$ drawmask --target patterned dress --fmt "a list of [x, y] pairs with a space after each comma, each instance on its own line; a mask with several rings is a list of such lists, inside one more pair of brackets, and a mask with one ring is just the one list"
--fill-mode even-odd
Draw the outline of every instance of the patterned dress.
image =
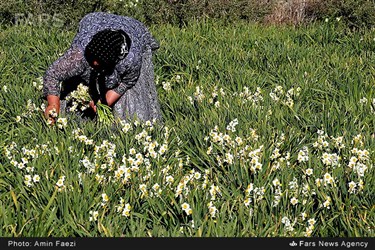
[[69, 49], [48, 68], [43, 78], [43, 96], [52, 95], [60, 96], [61, 102], [61, 111], [64, 112], [65, 106], [64, 99], [69, 92], [75, 89], [79, 83], [85, 82], [89, 87], [90, 81], [97, 80], [95, 72], [89, 65], [84, 56], [84, 51], [93, 36], [98, 32], [105, 29], [121, 29], [130, 37], [131, 43], [128, 55], [118, 63], [112, 73], [104, 76], [99, 79], [108, 91], [110, 88], [121, 96], [117, 102], [113, 105], [113, 112], [115, 117], [124, 120], [129, 120], [136, 116], [141, 120], [146, 121], [155, 119], [160, 121], [162, 117], [154, 81], [154, 70], [152, 60], [152, 52], [159, 48], [159, 44], [144, 25], [139, 21], [129, 17], [100, 12], [94, 12], [86, 15], [79, 23], [79, 29]]

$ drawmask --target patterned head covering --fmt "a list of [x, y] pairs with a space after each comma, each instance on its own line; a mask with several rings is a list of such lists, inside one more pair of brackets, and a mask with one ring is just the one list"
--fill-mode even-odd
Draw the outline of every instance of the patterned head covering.
[[85, 49], [85, 57], [89, 64], [96, 70], [101, 71], [114, 67], [118, 61], [124, 58], [128, 53], [128, 38], [124, 32], [119, 30], [114, 30], [106, 29], [96, 33], [88, 44]]

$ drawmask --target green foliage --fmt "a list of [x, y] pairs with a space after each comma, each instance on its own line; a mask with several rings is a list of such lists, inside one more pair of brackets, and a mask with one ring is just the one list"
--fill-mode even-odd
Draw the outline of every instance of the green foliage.
[[[162, 45], [154, 56], [157, 89], [165, 124], [140, 123], [136, 121], [118, 123], [113, 126], [82, 120], [74, 114], [58, 117], [67, 119], [67, 126], [48, 126], [44, 119], [39, 78], [53, 61], [70, 45], [75, 33], [60, 28], [24, 26], [10, 27], [0, 33], [0, 174], [0, 236], [73, 236], [84, 237], [213, 236], [253, 237], [258, 236], [293, 236], [362, 237], [374, 237], [374, 203], [375, 119], [374, 31], [366, 30], [362, 33], [344, 31], [345, 27], [328, 22], [301, 28], [264, 26], [239, 22], [233, 25], [207, 20], [189, 23], [185, 28], [169, 25], [154, 25], [149, 28]], [[294, 197], [299, 203], [291, 204]]]
[[331, 0], [329, 1], [313, 1], [313, 3], [310, 10], [318, 19], [323, 20], [326, 18], [338, 18], [342, 20], [350, 29], [357, 29], [374, 27], [375, 21], [375, 0]]
[[103, 124], [104, 125], [112, 125], [115, 120], [114, 116], [113, 115], [111, 107], [107, 106], [106, 104], [98, 103], [96, 104], [97, 108], [98, 122]]

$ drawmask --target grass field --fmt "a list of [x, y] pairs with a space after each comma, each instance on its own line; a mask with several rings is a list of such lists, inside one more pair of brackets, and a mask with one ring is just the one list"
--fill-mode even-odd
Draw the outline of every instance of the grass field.
[[41, 97], [40, 80], [48, 66], [70, 45], [75, 33], [49, 27], [15, 26], [0, 31], [0, 236], [75, 236], [79, 237], [108, 236], [199, 236], [269, 237], [284, 236], [370, 236], [375, 236], [374, 176], [375, 148], [375, 31], [347, 32], [335, 21], [298, 28], [239, 24], [228, 26], [206, 20], [182, 29], [166, 25], [149, 27], [162, 46], [154, 56], [156, 83], [164, 119], [164, 125], [119, 122], [116, 129], [92, 121], [80, 122], [76, 115], [60, 117], [60, 126], [49, 126], [43, 118], [41, 106], [47, 104]]

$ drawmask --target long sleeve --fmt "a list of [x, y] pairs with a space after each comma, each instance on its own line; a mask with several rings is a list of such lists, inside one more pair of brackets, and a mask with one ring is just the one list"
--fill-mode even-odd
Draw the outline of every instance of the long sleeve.
[[136, 66], [138, 67], [134, 67], [131, 71], [125, 72], [124, 73], [120, 75], [120, 81], [117, 87], [114, 89], [113, 90], [120, 95], [123, 95], [126, 91], [127, 90], [133, 87], [136, 83], [139, 77], [140, 73], [140, 66]]
[[45, 98], [49, 95], [53, 95], [60, 96], [61, 88], [61, 82], [71, 77], [81, 75], [85, 68], [85, 61], [83, 53], [78, 47], [71, 47], [58, 59], [48, 68], [43, 78], [43, 97]]
[[[139, 77], [141, 72], [142, 58], [139, 54], [139, 53], [136, 54], [130, 53], [127, 59], [124, 63], [120, 63], [116, 68], [116, 74], [112, 76], [107, 80], [109, 80], [108, 84], [111, 85], [115, 85], [116, 87], [112, 89], [117, 93], [117, 94], [122, 95], [129, 89], [133, 87], [136, 83]], [[116, 81], [117, 83], [114, 82]]]

